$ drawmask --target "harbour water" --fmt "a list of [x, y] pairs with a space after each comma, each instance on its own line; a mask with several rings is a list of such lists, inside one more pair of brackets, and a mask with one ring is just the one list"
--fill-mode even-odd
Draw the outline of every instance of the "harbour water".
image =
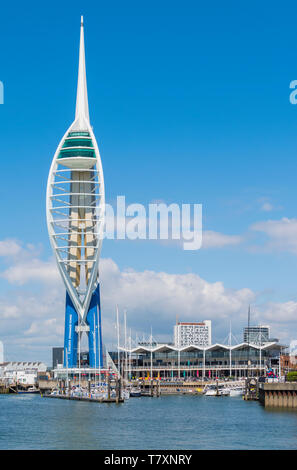
[[258, 402], [245, 402], [241, 398], [193, 396], [165, 396], [158, 398], [132, 398], [121, 404], [104, 404], [43, 398], [38, 395], [0, 395], [0, 449], [161, 449], [297, 449], [297, 411], [264, 409]]

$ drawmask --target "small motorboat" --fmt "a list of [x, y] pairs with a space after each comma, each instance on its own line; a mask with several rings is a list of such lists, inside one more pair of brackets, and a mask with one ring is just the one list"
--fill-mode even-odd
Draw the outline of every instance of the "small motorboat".
[[141, 397], [141, 392], [140, 388], [132, 387], [130, 391], [130, 397]]
[[218, 396], [229, 396], [230, 394], [230, 389], [225, 387], [219, 387], [218, 390]]
[[217, 396], [217, 387], [214, 385], [209, 385], [211, 386], [207, 386], [204, 391], [204, 395], [207, 396]]
[[18, 394], [35, 394], [40, 393], [40, 390], [35, 387], [36, 386], [31, 386], [30, 388], [29, 386], [27, 390], [18, 390]]
[[244, 393], [244, 389], [241, 387], [237, 387], [235, 388], [231, 388], [230, 391], [230, 397], [234, 397], [243, 395]]
[[230, 389], [223, 386], [209, 385], [211, 386], [206, 387], [204, 393], [204, 395], [209, 396], [228, 396], [230, 393]]

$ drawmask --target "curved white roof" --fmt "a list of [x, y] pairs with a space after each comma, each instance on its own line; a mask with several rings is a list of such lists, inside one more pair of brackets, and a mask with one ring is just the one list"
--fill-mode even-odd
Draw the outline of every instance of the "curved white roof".
[[276, 342], [272, 342], [266, 343], [260, 347], [260, 345], [243, 342], [232, 346], [216, 343], [212, 345], [205, 347], [201, 347], [196, 345], [192, 345], [186, 346], [179, 348], [169, 344], [164, 344], [157, 346], [153, 346], [152, 348], [148, 346], [140, 346], [131, 349], [122, 347], [121, 346], [120, 350], [138, 354], [149, 352], [163, 352], [178, 351], [182, 352], [187, 351], [212, 351], [220, 349], [231, 350], [238, 350], [243, 349], [249, 346], [253, 349], [263, 350], [272, 349], [284, 349], [287, 347]]

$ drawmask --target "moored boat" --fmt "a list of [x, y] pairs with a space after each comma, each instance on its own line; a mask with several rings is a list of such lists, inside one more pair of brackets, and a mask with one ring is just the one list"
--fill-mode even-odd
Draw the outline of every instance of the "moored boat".
[[218, 388], [218, 396], [229, 396], [230, 394], [230, 389], [226, 387], [223, 386]]
[[18, 394], [35, 394], [40, 393], [40, 390], [35, 387], [36, 386], [31, 386], [30, 388], [29, 386], [27, 390], [18, 390]]
[[228, 396], [230, 393], [230, 389], [222, 385], [216, 386], [218, 385], [210, 385], [205, 388], [204, 393], [205, 396]]
[[204, 395], [207, 396], [216, 396], [217, 394], [217, 387], [214, 385], [210, 385], [206, 387], [204, 391]]
[[240, 396], [244, 394], [244, 388], [240, 387], [238, 387], [230, 389], [230, 395], [231, 397]]

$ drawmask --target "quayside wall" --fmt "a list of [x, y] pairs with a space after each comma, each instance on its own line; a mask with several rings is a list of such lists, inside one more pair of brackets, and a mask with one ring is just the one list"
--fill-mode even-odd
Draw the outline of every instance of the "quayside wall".
[[259, 383], [259, 399], [260, 403], [266, 407], [292, 408], [297, 408], [297, 382], [291, 383], [285, 382], [287, 383]]

